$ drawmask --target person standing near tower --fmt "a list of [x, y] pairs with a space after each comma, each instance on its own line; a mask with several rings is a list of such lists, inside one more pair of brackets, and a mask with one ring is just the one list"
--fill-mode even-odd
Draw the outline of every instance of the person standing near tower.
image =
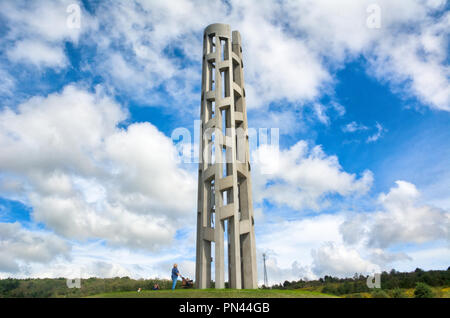
[[171, 273], [173, 283], [172, 288], [173, 291], [175, 289], [178, 278], [179, 275], [180, 277], [179, 269], [178, 271], [177, 264], [174, 264], [172, 270], [172, 275]]

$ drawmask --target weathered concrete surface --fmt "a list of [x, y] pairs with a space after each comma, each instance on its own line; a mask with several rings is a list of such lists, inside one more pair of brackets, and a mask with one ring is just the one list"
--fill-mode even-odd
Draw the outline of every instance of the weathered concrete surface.
[[[241, 38], [238, 31], [231, 32], [230, 26], [225, 24], [211, 24], [204, 31], [201, 107], [201, 131], [198, 180], [198, 202], [196, 272], [196, 288], [210, 288], [211, 276], [211, 265], [214, 261], [215, 271], [215, 288], [224, 288], [225, 278], [225, 245], [224, 235], [227, 234], [228, 266], [228, 279], [231, 288], [257, 288], [257, 275], [253, 209], [252, 204], [247, 115], [246, 109], [242, 55]], [[212, 255], [212, 246], [214, 246], [214, 255]]]

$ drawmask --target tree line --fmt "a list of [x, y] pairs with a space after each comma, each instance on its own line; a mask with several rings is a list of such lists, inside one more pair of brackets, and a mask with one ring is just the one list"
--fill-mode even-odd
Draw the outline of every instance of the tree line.
[[[275, 289], [308, 289], [319, 290], [324, 293], [341, 296], [351, 294], [370, 293], [375, 297], [402, 297], [403, 289], [414, 288], [419, 295], [432, 296], [431, 289], [427, 286], [436, 287], [450, 287], [450, 267], [446, 270], [435, 270], [425, 271], [419, 268], [412, 272], [399, 272], [393, 269], [389, 272], [382, 272], [380, 277], [381, 289], [368, 289], [367, 282], [368, 276], [357, 274], [350, 278], [340, 278], [326, 275], [322, 278], [315, 280], [286, 281], [269, 287]], [[132, 279], [128, 277], [94, 278], [81, 279], [79, 288], [69, 288], [65, 278], [44, 278], [38, 279], [32, 278], [20, 279], [12, 278], [0, 279], [0, 297], [39, 297], [43, 298], [52, 297], [82, 297], [104, 293], [115, 292], [136, 291], [140, 288], [144, 290], [151, 290], [156, 283], [162, 289], [170, 289], [172, 281], [165, 279]], [[261, 288], [270, 288], [264, 286]]]
[[0, 279], [0, 298], [15, 297], [36, 297], [40, 298], [57, 297], [83, 297], [98, 294], [112, 292], [136, 291], [140, 288], [144, 290], [151, 290], [154, 285], [158, 284], [161, 289], [168, 289], [172, 287], [172, 281], [164, 279], [132, 279], [128, 277], [102, 278], [94, 278], [81, 279], [80, 284], [80, 288], [69, 288], [67, 282], [66, 278], [47, 278], [37, 279], [33, 278], [19, 279], [12, 278]]
[[425, 271], [419, 268], [412, 272], [400, 272], [393, 269], [389, 272], [383, 271], [380, 276], [380, 288], [372, 289], [367, 286], [367, 282], [368, 276], [356, 273], [352, 278], [339, 278], [326, 275], [318, 280], [310, 280], [302, 279], [298, 281], [289, 281], [271, 286], [271, 288], [278, 289], [289, 289], [310, 288], [319, 289], [324, 293], [338, 295], [361, 293], [371, 293], [381, 297], [388, 291], [395, 296], [394, 290], [398, 293], [403, 289], [417, 288], [419, 283], [419, 291], [427, 286], [438, 287], [450, 287], [450, 267], [446, 270], [435, 270]]

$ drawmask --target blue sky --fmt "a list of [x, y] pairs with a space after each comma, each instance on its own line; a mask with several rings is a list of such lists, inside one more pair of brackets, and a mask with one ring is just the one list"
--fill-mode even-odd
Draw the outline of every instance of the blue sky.
[[[175, 4], [156, 1], [81, 2], [57, 0], [32, 2], [6, 1], [0, 5], [0, 236], [0, 277], [117, 276], [168, 277], [171, 263], [178, 262], [183, 272], [193, 277], [195, 260], [196, 163], [179, 163], [176, 157], [177, 147], [170, 137], [175, 128], [187, 128], [193, 136], [194, 121], [199, 118], [202, 36], [204, 28], [211, 23], [228, 23], [242, 35], [249, 127], [280, 129], [279, 154], [262, 145], [253, 150], [252, 158], [262, 158], [283, 168], [264, 174], [262, 163], [255, 162], [252, 176], [259, 269], [262, 251], [269, 254], [268, 267], [270, 282], [331, 275], [342, 276], [392, 269], [406, 270], [447, 268], [449, 264], [450, 202], [450, 134], [449, 9], [447, 1], [341, 1], [292, 1], [283, 3], [267, 1], [255, 7], [248, 1], [208, 2], [180, 0]], [[80, 9], [80, 25], [76, 24], [70, 4]]]

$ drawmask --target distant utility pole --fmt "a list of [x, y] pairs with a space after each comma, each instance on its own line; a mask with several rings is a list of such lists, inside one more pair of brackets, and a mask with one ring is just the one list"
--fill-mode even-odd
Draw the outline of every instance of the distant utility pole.
[[264, 270], [264, 284], [267, 288], [268, 286], [268, 280], [266, 266], [266, 255], [267, 254], [263, 253]]

